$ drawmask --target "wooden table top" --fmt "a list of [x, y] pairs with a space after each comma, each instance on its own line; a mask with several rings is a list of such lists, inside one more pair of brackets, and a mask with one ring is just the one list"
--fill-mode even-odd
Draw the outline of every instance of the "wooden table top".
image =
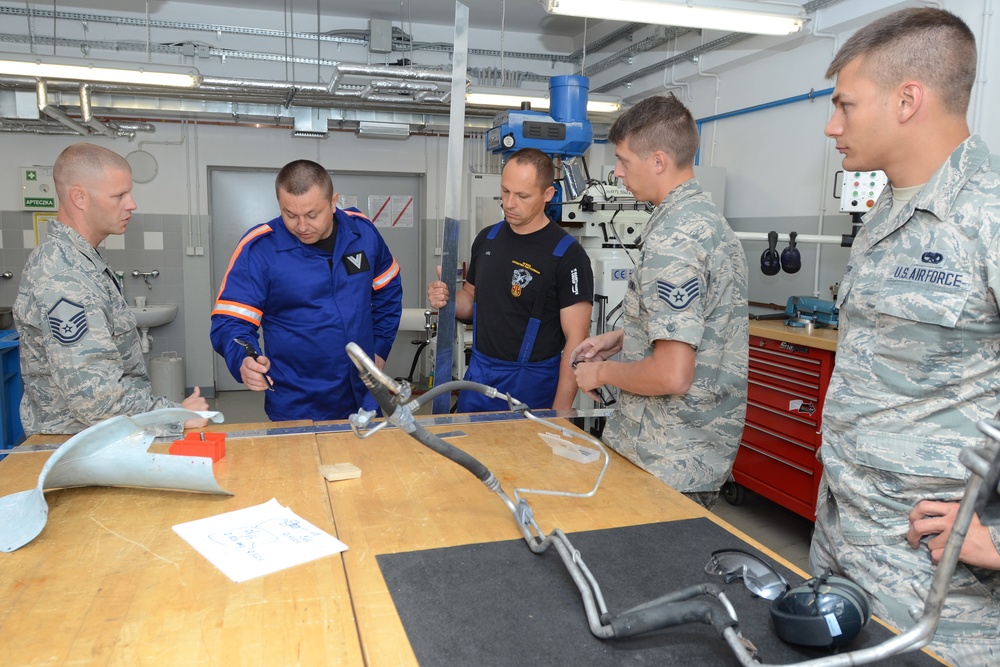
[[[386, 429], [366, 440], [349, 433], [230, 439], [214, 471], [221, 486], [236, 495], [229, 497], [144, 489], [86, 487], [47, 492], [49, 523], [36, 539], [15, 552], [0, 555], [0, 628], [6, 665], [55, 664], [94, 665], [312, 665], [416, 665], [416, 661], [375, 558], [376, 554], [522, 538], [512, 515], [502, 502], [471, 474], [395, 429]], [[346, 552], [243, 583], [233, 583], [171, 530], [173, 525], [263, 503], [272, 498], [349, 545]], [[569, 532], [700, 517], [707, 517], [791, 568], [784, 560], [614, 453], [598, 494], [588, 499], [526, 495], [543, 532], [558, 527]], [[463, 430], [467, 435], [449, 440], [489, 466], [510, 496], [515, 487], [589, 491], [601, 464], [582, 464], [555, 456], [538, 435], [541, 425], [520, 421], [433, 427], [432, 432]], [[49, 452], [14, 454], [0, 462], [0, 496], [33, 487]], [[320, 474], [319, 465], [350, 462], [362, 469], [361, 478], [329, 483]], [[234, 431], [261, 426], [239, 424], [212, 428]]]
[[792, 327], [785, 325], [783, 321], [762, 321], [750, 320], [749, 325], [749, 333], [760, 337], [784, 341], [810, 347], [832, 351], [836, 351], [839, 330], [827, 328], [814, 328], [812, 333], [807, 333], [803, 327]]

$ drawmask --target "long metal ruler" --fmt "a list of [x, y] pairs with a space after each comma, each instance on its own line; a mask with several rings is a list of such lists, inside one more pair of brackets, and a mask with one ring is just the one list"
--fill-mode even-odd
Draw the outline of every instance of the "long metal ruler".
[[[343, 423], [290, 427], [280, 427], [226, 431], [226, 442], [242, 439], [307, 435], [337, 434], [351, 431], [351, 424]], [[503, 422], [526, 419], [523, 413], [508, 412], [476, 413], [457, 415], [439, 415], [419, 417], [413, 421], [426, 428], [472, 424]], [[613, 410], [609, 408], [596, 409], [559, 411], [553, 410], [531, 411], [533, 415], [544, 419], [569, 418], [608, 417]], [[29, 445], [22, 445], [10, 450], [0, 450], [0, 458], [6, 455], [52, 451], [60, 447], [62, 443], [40, 443]], [[154, 443], [172, 443], [178, 437], [159, 437], [154, 439]], [[463, 435], [468, 434], [457, 432], [444, 434], [438, 433], [440, 437]], [[394, 425], [387, 425], [385, 429], [396, 429]]]
[[[455, 2], [455, 26], [449, 128], [445, 186], [444, 221], [441, 262], [441, 279], [448, 287], [449, 299], [445, 307], [439, 310], [434, 375], [434, 386], [452, 381], [455, 320], [455, 307], [457, 296], [457, 270], [461, 204], [461, 181], [463, 162], [465, 95], [467, 83], [467, 52], [469, 25], [469, 11], [465, 5]], [[434, 414], [448, 414], [451, 406], [450, 392], [436, 397], [432, 405]]]

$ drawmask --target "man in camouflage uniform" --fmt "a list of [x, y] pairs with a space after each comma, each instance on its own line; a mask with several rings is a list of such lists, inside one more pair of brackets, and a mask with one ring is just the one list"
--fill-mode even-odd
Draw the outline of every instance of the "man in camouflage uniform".
[[[954, 520], [968, 474], [957, 458], [961, 447], [981, 444], [976, 420], [993, 417], [1000, 408], [1000, 309], [1000, 176], [998, 162], [978, 136], [970, 136], [965, 117], [976, 68], [975, 38], [964, 23], [952, 14], [936, 9], [908, 9], [893, 13], [858, 31], [841, 49], [826, 74], [837, 77], [833, 116], [825, 130], [844, 155], [843, 167], [850, 171], [885, 170], [890, 182], [856, 238], [838, 297], [840, 328], [836, 364], [825, 402], [821, 459], [825, 467], [817, 505], [817, 521], [809, 559], [815, 575], [829, 568], [854, 580], [874, 597], [874, 612], [902, 630], [911, 626], [919, 613]], [[968, 533], [932, 649], [956, 665], [997, 665], [1000, 659], [1000, 532], [974, 521]]]
[[[728, 480], [743, 430], [747, 395], [748, 336], [747, 267], [742, 246], [727, 222], [694, 178], [693, 163], [699, 142], [696, 124], [688, 109], [673, 96], [645, 99], [614, 122], [608, 138], [616, 147], [616, 174], [640, 201], [659, 203], [641, 236], [641, 250], [623, 301], [624, 328], [587, 339], [572, 352], [578, 385], [593, 396], [593, 390], [605, 384], [622, 390], [604, 434], [604, 441], [629, 460], [710, 509], [716, 500], [721, 485]], [[603, 361], [620, 352], [620, 361]]]
[[[75, 433], [112, 416], [135, 414], [179, 405], [151, 392], [134, 315], [123, 298], [116, 276], [96, 249], [109, 234], [123, 234], [136, 205], [131, 195], [131, 168], [117, 153], [83, 142], [66, 148], [55, 162], [53, 175], [59, 200], [58, 221], [52, 222], [45, 240], [32, 253], [24, 268], [13, 313], [20, 340], [20, 361], [24, 390], [20, 411], [25, 433]], [[207, 410], [208, 405], [197, 389], [180, 406], [193, 410]], [[187, 428], [204, 425], [208, 420], [196, 419], [184, 423]]]

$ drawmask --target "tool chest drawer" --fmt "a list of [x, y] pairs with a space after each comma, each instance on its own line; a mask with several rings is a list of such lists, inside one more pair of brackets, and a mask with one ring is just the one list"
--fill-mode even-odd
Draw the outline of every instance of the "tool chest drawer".
[[[787, 420], [774, 423], [766, 419], [748, 419], [745, 425], [742, 442], [753, 446], [773, 454], [791, 463], [812, 468], [815, 462], [818, 445], [814, 444], [814, 439], [799, 437], [781, 426], [790, 426], [796, 423]], [[814, 432], [814, 426], [809, 432]]]
[[748, 380], [748, 404], [744, 432], [733, 470], [735, 483], [752, 490], [809, 519], [814, 519], [816, 491], [822, 468], [816, 458], [816, 452], [820, 445], [822, 407], [834, 362], [834, 352], [768, 338], [751, 335]]

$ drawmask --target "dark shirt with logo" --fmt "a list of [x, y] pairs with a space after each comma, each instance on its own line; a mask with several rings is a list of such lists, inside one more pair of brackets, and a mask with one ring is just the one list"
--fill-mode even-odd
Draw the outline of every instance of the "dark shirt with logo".
[[565, 343], [559, 317], [561, 309], [580, 302], [592, 302], [594, 289], [593, 273], [589, 257], [579, 243], [573, 242], [561, 257], [553, 257], [553, 250], [567, 233], [554, 222], [539, 231], [523, 235], [514, 233], [507, 224], [502, 225], [495, 238], [488, 241], [489, 226], [480, 232], [473, 244], [467, 279], [475, 288], [476, 318], [475, 343], [478, 350], [491, 357], [508, 361], [516, 360], [530, 318], [540, 290], [545, 286], [545, 303], [537, 338], [529, 361], [548, 359], [562, 351]]

